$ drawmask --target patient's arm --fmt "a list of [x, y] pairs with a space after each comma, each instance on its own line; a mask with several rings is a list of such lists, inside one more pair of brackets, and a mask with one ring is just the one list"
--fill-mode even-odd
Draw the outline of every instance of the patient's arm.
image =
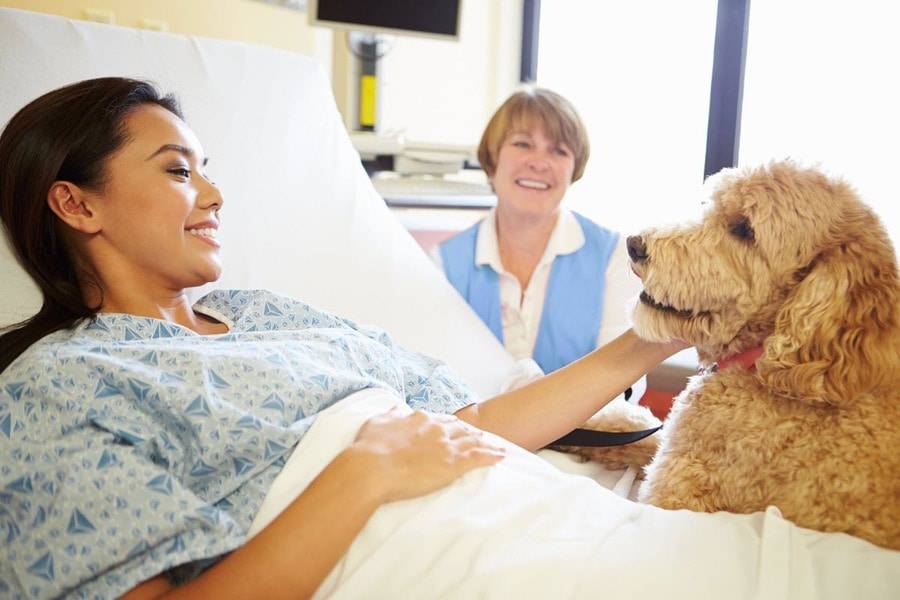
[[247, 598], [310, 597], [380, 503], [381, 485], [362, 469], [361, 461], [353, 461], [349, 455], [341, 454], [333, 461], [288, 508], [254, 538], [194, 580], [181, 587], [173, 588], [163, 576], [148, 581], [132, 590], [125, 598]]
[[444, 486], [471, 469], [496, 463], [503, 457], [502, 450], [481, 440], [481, 433], [449, 415], [429, 415], [419, 412], [403, 417], [392, 412], [369, 420], [361, 429], [354, 443], [331, 462], [301, 494], [270, 524], [251, 540], [188, 584], [174, 589], [162, 575], [147, 581], [131, 590], [124, 598], [294, 598], [311, 596], [349, 546], [375, 510], [383, 503], [419, 496]]
[[614, 340], [573, 363], [521, 388], [494, 397], [478, 404], [470, 405], [454, 414], [460, 418], [479, 428], [495, 433], [527, 449], [535, 450], [545, 446], [581, 425], [591, 416], [659, 362], [687, 346], [683, 342], [655, 343], [642, 340], [631, 329]]

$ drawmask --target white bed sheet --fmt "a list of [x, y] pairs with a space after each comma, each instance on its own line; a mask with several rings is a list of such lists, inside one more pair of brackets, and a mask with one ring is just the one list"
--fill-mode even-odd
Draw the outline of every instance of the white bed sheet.
[[[563, 473], [546, 461], [498, 438], [507, 448], [508, 456], [497, 466], [471, 472], [452, 485], [421, 498], [388, 504], [377, 511], [315, 595], [319, 598], [473, 598], [494, 599], [631, 597], [676, 599], [721, 598], [793, 599], [900, 598], [900, 555], [844, 534], [826, 534], [800, 528], [781, 518], [776, 508], [750, 515], [708, 514], [665, 510], [625, 500], [586, 477]], [[254, 535], [281, 511], [337, 453], [352, 442], [360, 425], [369, 417], [403, 404], [394, 394], [381, 390], [364, 390], [326, 410], [302, 440], [271, 489], [250, 532]]]

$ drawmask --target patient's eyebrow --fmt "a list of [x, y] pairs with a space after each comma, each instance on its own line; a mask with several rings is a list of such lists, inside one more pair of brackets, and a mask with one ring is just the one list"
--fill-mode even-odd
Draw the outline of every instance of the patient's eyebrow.
[[[194, 151], [187, 147], [176, 144], [165, 144], [145, 159], [149, 160], [162, 153], [168, 151], [174, 151], [179, 153], [188, 158], [194, 157]], [[208, 162], [208, 156], [202, 159], [202, 166], [206, 166]]]

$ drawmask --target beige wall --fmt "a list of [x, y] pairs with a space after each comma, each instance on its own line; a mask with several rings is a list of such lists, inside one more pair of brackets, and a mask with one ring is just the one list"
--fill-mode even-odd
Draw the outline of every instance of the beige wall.
[[144, 18], [166, 23], [170, 32], [251, 42], [289, 50], [315, 57], [330, 67], [331, 41], [332, 34], [329, 30], [309, 27], [305, 13], [250, 0], [0, 0], [0, 6], [60, 15], [75, 19], [85, 19], [85, 8], [112, 11], [117, 26], [140, 27]]
[[[490, 115], [517, 84], [521, 39], [522, 0], [464, 0], [459, 41], [452, 42], [412, 37], [396, 37], [393, 48], [380, 64], [379, 118], [382, 129], [401, 132], [411, 139], [439, 142], [475, 144]], [[331, 75], [338, 105], [350, 126], [355, 115], [356, 61], [347, 50], [344, 32], [308, 26], [306, 13], [250, 0], [0, 0], [0, 6], [61, 15], [71, 18], [85, 19], [84, 9], [110, 10], [114, 13], [116, 26], [140, 27], [144, 18], [165, 22], [169, 32], [252, 42], [298, 52], [315, 58]]]

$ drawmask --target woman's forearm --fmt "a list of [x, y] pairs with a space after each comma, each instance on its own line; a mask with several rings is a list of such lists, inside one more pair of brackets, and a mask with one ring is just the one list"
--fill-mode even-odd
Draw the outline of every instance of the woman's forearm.
[[285, 511], [248, 543], [221, 561], [212, 572], [205, 574], [179, 590], [190, 596], [209, 598], [304, 598], [312, 595], [383, 500], [368, 482], [372, 473], [366, 473], [344, 453], [336, 458]]
[[457, 416], [473, 425], [501, 436], [529, 450], [535, 450], [543, 447], [581, 425], [596, 412], [654, 366], [684, 346], [678, 343], [660, 344], [643, 341], [631, 329], [611, 342], [569, 365], [521, 388], [492, 398], [457, 412]]
[[196, 579], [174, 590], [164, 576], [158, 576], [136, 587], [126, 595], [126, 600], [141, 600], [145, 598], [302, 598], [311, 596], [328, 574], [378, 507], [384, 503], [418, 497], [443, 487], [473, 469], [492, 465], [503, 459], [504, 451], [484, 438], [483, 432], [447, 415], [433, 415], [418, 411], [392, 410], [368, 419], [359, 430], [353, 444], [337, 456], [290, 505], [255, 537]]
[[361, 468], [361, 461], [350, 459], [345, 451], [333, 460], [293, 503], [255, 537], [194, 580], [179, 588], [171, 588], [162, 577], [149, 581], [130, 592], [127, 598], [267, 598], [310, 598], [381, 503], [384, 495], [373, 468]]

